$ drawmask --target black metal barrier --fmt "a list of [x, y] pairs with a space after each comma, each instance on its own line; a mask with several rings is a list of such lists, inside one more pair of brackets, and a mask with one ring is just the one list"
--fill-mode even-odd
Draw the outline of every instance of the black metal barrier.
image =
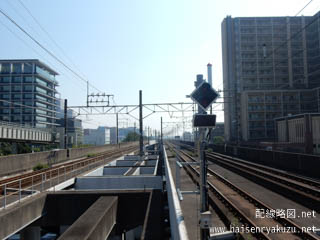
[[214, 145], [212, 144], [208, 146], [214, 151], [224, 154], [237, 157], [245, 160], [279, 169], [296, 173], [309, 177], [316, 178], [320, 178], [320, 171], [319, 173], [320, 165], [320, 157], [318, 156], [305, 154], [284, 152], [280, 151], [275, 151], [260, 149], [251, 148], [228, 145]]
[[[207, 147], [212, 149], [214, 151], [223, 154], [240, 158], [251, 162], [260, 164], [268, 166], [282, 170], [291, 172], [303, 175], [309, 177], [316, 178], [320, 179], [320, 156], [306, 154], [285, 152], [281, 151], [275, 151], [260, 149], [239, 146], [229, 145], [217, 145], [211, 144]], [[181, 141], [181, 143], [191, 145], [189, 146], [194, 146], [194, 142]]]

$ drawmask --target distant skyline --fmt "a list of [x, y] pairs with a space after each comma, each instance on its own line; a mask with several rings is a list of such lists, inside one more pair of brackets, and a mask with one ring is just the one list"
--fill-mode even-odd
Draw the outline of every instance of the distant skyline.
[[[90, 1], [60, 0], [52, 1], [30, 0], [2, 0], [0, 4], [0, 8], [14, 19], [43, 45], [55, 54], [73, 69], [101, 91], [113, 95], [116, 104], [138, 104], [139, 96], [139, 89], [143, 91], [143, 103], [190, 102], [185, 96], [190, 94], [194, 89], [194, 83], [197, 74], [203, 74], [207, 78], [206, 64], [210, 62], [213, 66], [213, 88], [222, 89], [221, 23], [228, 14], [234, 17], [259, 16], [295, 16], [309, 1], [304, 0], [260, 1], [247, 0], [235, 1], [194, 0], [156, 1], [148, 0]], [[68, 105], [86, 105], [86, 86], [84, 82], [76, 77], [32, 42], [1, 14], [0, 18], [1, 44], [1, 59], [30, 58], [39, 59], [60, 73], [57, 79], [60, 85], [58, 89], [62, 98], [68, 98]], [[91, 117], [82, 117], [85, 128], [95, 128], [99, 126], [115, 126], [115, 116]], [[177, 121], [169, 118], [167, 114], [156, 114], [146, 118], [144, 125], [159, 130], [160, 126], [160, 117], [163, 116], [164, 122]], [[63, 54], [39, 27], [21, 4], [21, 2], [30, 10], [32, 14], [65, 52], [68, 58]], [[320, 10], [320, 0], [314, 0], [298, 15], [313, 15]], [[135, 120], [126, 116], [119, 116], [120, 121], [129, 122], [132, 127]], [[223, 116], [221, 104], [217, 113], [217, 122], [223, 122]], [[90, 92], [97, 92], [90, 88]]]

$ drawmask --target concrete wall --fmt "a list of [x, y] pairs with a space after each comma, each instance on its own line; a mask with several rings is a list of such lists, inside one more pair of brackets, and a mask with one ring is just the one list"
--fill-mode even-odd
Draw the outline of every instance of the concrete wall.
[[12, 207], [1, 211], [0, 216], [0, 225], [1, 223], [0, 232], [0, 239], [5, 239], [9, 236], [17, 232], [18, 230], [23, 228], [42, 216], [46, 200], [46, 193], [41, 193], [36, 196], [25, 201], [15, 207]]
[[103, 177], [77, 177], [75, 187], [76, 190], [109, 189], [107, 190], [114, 189], [112, 190], [119, 189], [127, 189], [125, 190], [132, 189], [162, 189], [162, 176], [105, 176]]
[[48, 142], [52, 141], [52, 133], [47, 131], [42, 131], [38, 129], [34, 128], [21, 128], [17, 126], [9, 126], [11, 125], [6, 126], [0, 125], [0, 139], [13, 139], [22, 140], [39, 141]]
[[[62, 150], [42, 152], [34, 153], [13, 155], [0, 157], [0, 176], [4, 176], [17, 173], [24, 171], [29, 170], [39, 163], [46, 164], [50, 165], [66, 161], [66, 160], [75, 159], [81, 157], [87, 156], [87, 154], [94, 154], [112, 150], [118, 149], [120, 147], [118, 145], [105, 145], [103, 146], [98, 146], [83, 148], [69, 149], [69, 158], [67, 158], [67, 150]], [[120, 148], [123, 147], [134, 146], [138, 146], [138, 143], [121, 143]]]

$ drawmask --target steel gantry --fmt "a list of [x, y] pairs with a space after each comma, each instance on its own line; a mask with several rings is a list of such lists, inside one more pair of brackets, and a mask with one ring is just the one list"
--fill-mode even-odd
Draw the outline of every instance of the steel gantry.
[[[79, 115], [94, 115], [117, 114], [125, 114], [130, 116], [138, 120], [132, 113], [139, 110], [139, 104], [135, 105], [108, 105], [98, 106], [100, 105], [94, 106], [68, 106], [68, 109], [72, 109]], [[143, 119], [144, 119], [151, 115], [155, 113], [168, 113], [170, 117], [174, 117], [174, 114], [178, 112], [180, 113], [189, 112], [195, 112], [195, 104], [192, 102], [181, 102], [179, 103], [158, 103], [142, 104], [143, 109], [146, 113]]]

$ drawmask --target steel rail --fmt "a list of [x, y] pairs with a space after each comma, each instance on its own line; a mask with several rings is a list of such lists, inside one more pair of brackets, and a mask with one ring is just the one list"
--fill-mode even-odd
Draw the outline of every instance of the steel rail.
[[[242, 196], [249, 201], [254, 203], [261, 208], [266, 209], [273, 210], [272, 208], [254, 197], [252, 195], [241, 189], [220, 175], [209, 168], [208, 171], [209, 172], [217, 178], [236, 191]], [[305, 239], [311, 239], [315, 240], [320, 238], [308, 232], [304, 232], [300, 226], [292, 221], [288, 219], [284, 218], [279, 218], [279, 217], [274, 220], [278, 221], [281, 224], [285, 226], [290, 226], [298, 230], [295, 234]], [[195, 159], [188, 154], [187, 154], [182, 151], [176, 150], [174, 151], [178, 154], [182, 154], [188, 158], [192, 161], [196, 161]], [[214, 186], [208, 181], [209, 188], [210, 190], [214, 188]], [[189, 165], [189, 168], [193, 168], [193, 171], [198, 171]]]

